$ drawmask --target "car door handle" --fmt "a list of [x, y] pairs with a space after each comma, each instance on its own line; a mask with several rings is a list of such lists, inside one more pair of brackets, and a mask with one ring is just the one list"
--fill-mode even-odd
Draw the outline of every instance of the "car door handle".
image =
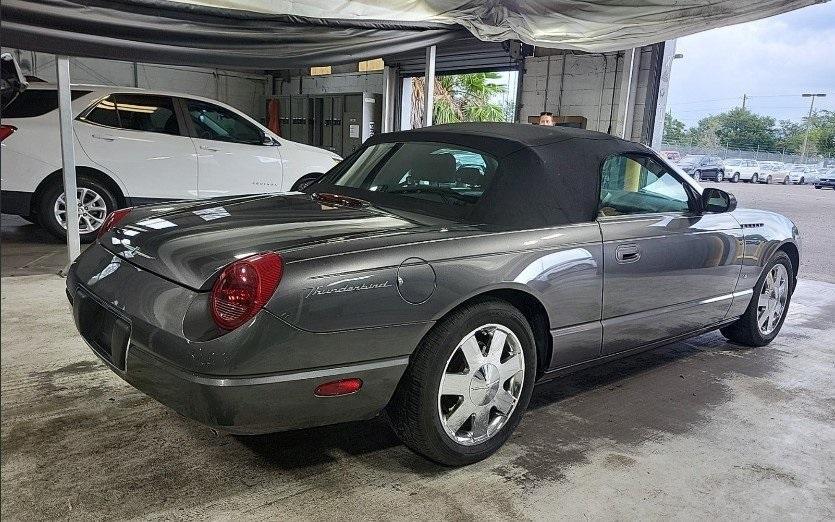
[[203, 150], [214, 152], [218, 152], [220, 149], [204, 145], [200, 145], [199, 148]]
[[618, 246], [616, 250], [616, 256], [617, 262], [622, 264], [631, 263], [635, 262], [639, 260], [641, 256], [637, 245], [631, 244], [627, 244]]
[[108, 141], [115, 141], [118, 137], [111, 135], [91, 134], [93, 138]]

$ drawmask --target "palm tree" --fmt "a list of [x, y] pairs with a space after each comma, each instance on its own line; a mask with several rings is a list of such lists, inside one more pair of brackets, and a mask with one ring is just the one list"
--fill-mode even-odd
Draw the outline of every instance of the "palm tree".
[[[435, 80], [433, 114], [433, 123], [437, 124], [467, 121], [507, 121], [505, 110], [501, 104], [494, 101], [496, 96], [505, 92], [506, 86], [493, 82], [501, 77], [496, 72], [484, 72], [455, 75], [438, 76]], [[412, 103], [411, 122], [413, 128], [422, 125], [424, 108], [424, 77], [412, 78]]]

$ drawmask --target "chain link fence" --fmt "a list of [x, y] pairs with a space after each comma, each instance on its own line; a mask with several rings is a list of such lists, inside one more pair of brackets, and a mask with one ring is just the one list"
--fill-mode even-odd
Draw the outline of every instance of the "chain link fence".
[[772, 151], [756, 149], [740, 149], [717, 146], [705, 146], [688, 143], [672, 143], [664, 141], [658, 150], [671, 151], [678, 151], [683, 156], [689, 154], [703, 154], [719, 156], [723, 159], [734, 158], [753, 159], [761, 161], [776, 161], [784, 163], [797, 164], [801, 163], [812, 164], [835, 164], [835, 158], [831, 155], [807, 154], [804, 160], [800, 153], [795, 151]]

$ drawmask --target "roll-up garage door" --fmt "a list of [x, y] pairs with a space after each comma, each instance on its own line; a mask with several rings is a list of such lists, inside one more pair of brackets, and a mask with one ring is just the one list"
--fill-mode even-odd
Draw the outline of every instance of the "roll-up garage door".
[[[515, 70], [519, 68], [523, 54], [532, 54], [532, 47], [515, 42], [504, 42], [498, 43], [482, 42], [474, 38], [465, 38], [438, 45], [436, 55], [436, 74], [447, 74], [486, 71], [509, 70]], [[385, 56], [386, 64], [398, 67], [401, 76], [423, 76], [425, 68], [425, 49]]]

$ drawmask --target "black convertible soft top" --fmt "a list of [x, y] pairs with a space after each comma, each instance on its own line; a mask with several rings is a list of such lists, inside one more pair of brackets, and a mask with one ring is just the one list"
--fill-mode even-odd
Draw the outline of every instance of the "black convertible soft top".
[[496, 178], [466, 218], [470, 223], [485, 223], [514, 228], [534, 228], [592, 221], [597, 217], [601, 167], [608, 156], [618, 153], [647, 153], [651, 150], [642, 145], [620, 139], [604, 133], [572, 128], [496, 122], [498, 123], [457, 123], [376, 135], [367, 141], [366, 145], [391, 142], [429, 141], [459, 145], [488, 153], [499, 161]]

